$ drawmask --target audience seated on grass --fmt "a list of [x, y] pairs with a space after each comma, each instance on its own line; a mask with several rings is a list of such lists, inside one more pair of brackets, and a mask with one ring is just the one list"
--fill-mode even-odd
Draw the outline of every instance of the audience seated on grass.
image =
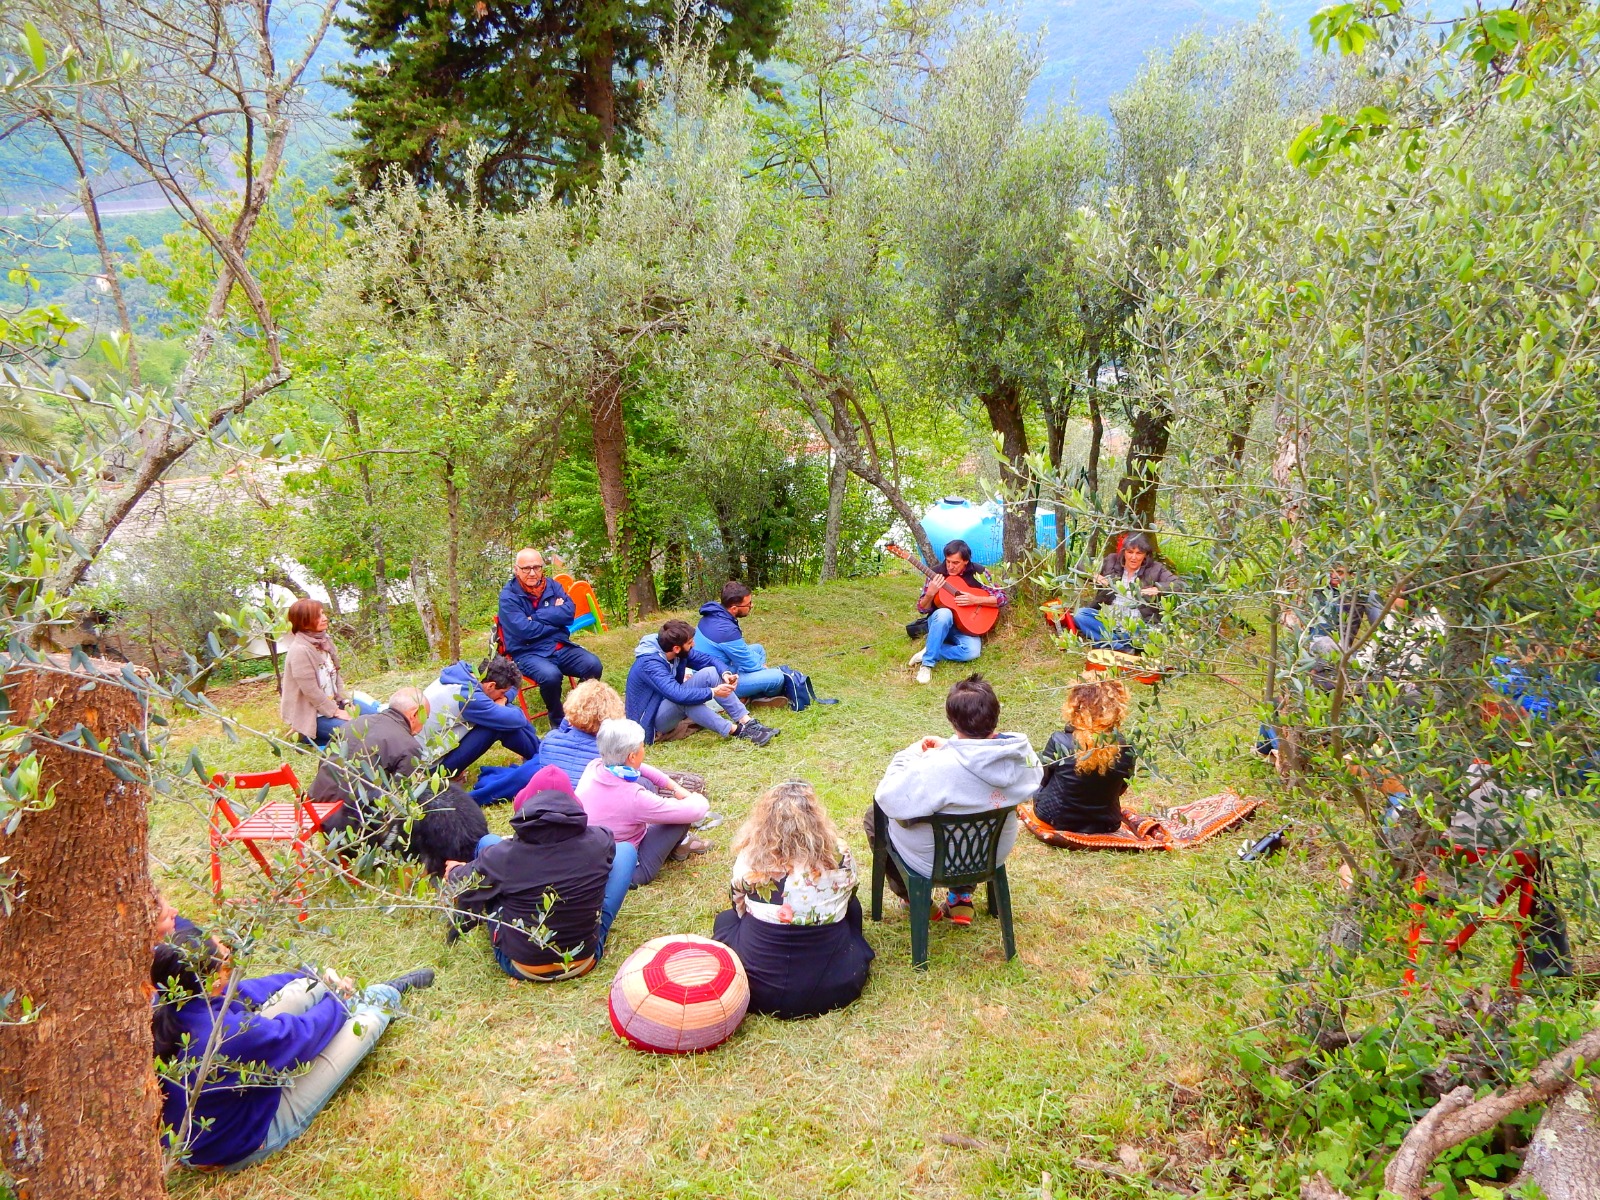
[[[359, 990], [332, 971], [315, 978], [301, 973], [276, 974], [237, 982], [229, 996], [230, 955], [223, 944], [192, 937], [156, 945], [151, 964], [153, 1050], [161, 1068], [164, 1139], [177, 1144], [180, 1159], [192, 1166], [243, 1168], [268, 1157], [302, 1134], [385, 1031], [406, 990], [432, 985], [434, 972], [424, 969]], [[213, 1056], [202, 1076], [202, 1059]]]
[[1126, 717], [1131, 698], [1127, 686], [1118, 680], [1076, 684], [1068, 690], [1061, 714], [1067, 728], [1052, 734], [1043, 751], [1044, 777], [1033, 804], [1036, 817], [1055, 829], [1086, 834], [1112, 833], [1122, 826], [1121, 800], [1136, 765], [1132, 750], [1119, 739], [1116, 732]]
[[736, 695], [737, 677], [721, 669], [712, 658], [694, 649], [694, 630], [684, 621], [675, 619], [665, 622], [657, 634], [647, 634], [638, 642], [625, 687], [625, 704], [628, 717], [643, 728], [647, 745], [673, 730], [684, 718], [723, 737], [736, 736], [763, 747], [780, 732], [752, 718]]
[[1080, 636], [1094, 645], [1126, 652], [1140, 651], [1144, 629], [1161, 621], [1160, 596], [1182, 590], [1181, 580], [1158, 557], [1153, 539], [1145, 533], [1133, 533], [1125, 536], [1119, 549], [1106, 556], [1094, 580], [1097, 590], [1092, 605], [1076, 610], [1074, 620]]
[[574, 978], [589, 972], [602, 958], [608, 933], [632, 883], [638, 850], [629, 842], [616, 843], [608, 829], [591, 824], [566, 775], [558, 767], [541, 767], [517, 798], [511, 838], [488, 837], [473, 862], [449, 864], [446, 874], [447, 890], [452, 890], [457, 929], [481, 919], [487, 926], [496, 963], [512, 979], [550, 982]]
[[809, 783], [796, 780], [776, 785], [760, 797], [732, 843], [736, 856], [731, 887], [732, 907], [715, 918], [713, 937], [736, 951], [745, 966], [751, 993], [750, 1010], [782, 1018], [815, 1016], [845, 1006], [860, 997], [875, 953], [864, 938], [855, 866], [849, 850]]
[[588, 765], [577, 786], [577, 795], [592, 824], [609, 830], [619, 844], [626, 842], [636, 848], [638, 857], [632, 884], [639, 887], [655, 879], [669, 855], [678, 862], [710, 849], [710, 843], [691, 834], [691, 826], [706, 816], [710, 808], [705, 796], [688, 792], [665, 774], [645, 763], [645, 732], [634, 720], [604, 720], [597, 735], [598, 757]]
[[420, 788], [423, 747], [418, 736], [428, 718], [428, 704], [420, 688], [406, 687], [395, 691], [383, 711], [351, 721], [337, 742], [337, 752], [325, 756], [307, 794], [312, 801], [340, 800], [343, 804], [323, 822], [324, 832], [390, 848], [422, 861], [430, 874], [441, 875], [447, 860], [470, 860], [489, 827], [480, 808], [465, 791], [453, 784]]
[[[954, 737], [925, 736], [895, 754], [876, 789], [875, 802], [889, 820], [889, 835], [895, 850], [912, 870], [927, 876], [933, 871], [933, 829], [922, 818], [938, 814], [968, 814], [1015, 806], [1036, 792], [1042, 778], [1041, 764], [1025, 733], [998, 731], [1000, 703], [991, 685], [978, 674], [954, 683], [946, 697], [945, 709]], [[972, 892], [951, 890], [941, 913], [958, 925], [970, 925], [973, 914]], [[999, 861], [1004, 861], [1016, 841], [1016, 819], [1007, 820], [999, 849]], [[907, 890], [892, 859], [885, 878], [892, 892], [906, 900]], [[873, 815], [870, 807], [864, 821], [869, 840], [873, 837]]]
[[598, 679], [603, 671], [599, 657], [572, 642], [569, 628], [575, 619], [575, 604], [558, 581], [546, 575], [542, 553], [527, 547], [516, 554], [513, 577], [501, 588], [498, 604], [498, 617], [504, 652], [516, 662], [523, 675], [536, 681], [552, 728], [563, 719], [562, 687], [565, 676], [581, 680]]
[[465, 660], [449, 665], [424, 691], [430, 713], [421, 733], [430, 740], [441, 735], [455, 740], [456, 744], [438, 760], [439, 767], [452, 776], [466, 770], [497, 744], [528, 762], [538, 759], [539, 740], [528, 717], [514, 701], [522, 676], [515, 662], [506, 656], [490, 655], [475, 674]]
[[759, 644], [749, 644], [745, 641], [740, 621], [752, 613], [754, 601], [750, 588], [734, 579], [722, 585], [719, 601], [708, 602], [699, 609], [700, 619], [695, 630], [694, 649], [712, 659], [721, 670], [738, 676], [734, 693], [742, 700], [754, 700], [780, 696], [783, 692], [784, 678], [782, 670], [768, 666], [765, 648]]

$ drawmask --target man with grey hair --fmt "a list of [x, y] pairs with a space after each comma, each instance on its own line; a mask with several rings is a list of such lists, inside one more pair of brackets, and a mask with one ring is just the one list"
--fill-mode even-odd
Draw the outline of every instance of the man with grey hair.
[[314, 800], [340, 800], [342, 806], [322, 824], [328, 834], [347, 830], [351, 837], [386, 846], [421, 861], [432, 875], [442, 875], [448, 862], [471, 860], [488, 834], [487, 821], [478, 805], [457, 786], [414, 788], [422, 779], [423, 746], [419, 736], [429, 715], [429, 705], [421, 688], [407, 686], [395, 691], [382, 711], [353, 720], [343, 729], [337, 751], [325, 757], [307, 796]]
[[360, 822], [360, 813], [369, 813], [391, 779], [407, 778], [415, 773], [423, 752], [419, 735], [428, 717], [428, 703], [420, 687], [407, 686], [394, 691], [385, 707], [376, 713], [356, 718], [341, 731], [336, 752], [325, 757], [307, 794], [312, 801], [344, 801], [345, 809], [335, 815], [335, 827], [345, 827]]
[[562, 679], [569, 676], [580, 681], [601, 678], [602, 665], [597, 655], [571, 642], [570, 627], [576, 618], [575, 605], [558, 580], [546, 574], [544, 556], [534, 548], [523, 548], [515, 557], [513, 574], [500, 591], [497, 616], [504, 654], [513, 659], [523, 674], [537, 683], [553, 730], [565, 716], [562, 703]]
[[598, 758], [588, 764], [575, 790], [591, 825], [609, 829], [618, 844], [627, 843], [637, 848], [638, 858], [633, 877], [633, 886], [645, 885], [656, 877], [668, 856], [680, 861], [710, 849], [710, 843], [691, 835], [691, 825], [705, 817], [710, 807], [705, 796], [688, 792], [668, 776], [644, 762], [646, 730], [634, 720], [610, 719], [602, 722], [596, 737]]

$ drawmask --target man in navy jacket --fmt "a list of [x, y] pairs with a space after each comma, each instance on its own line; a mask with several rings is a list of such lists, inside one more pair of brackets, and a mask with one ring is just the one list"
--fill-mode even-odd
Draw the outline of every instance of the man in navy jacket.
[[625, 688], [626, 716], [644, 728], [646, 745], [654, 741], [659, 732], [668, 732], [686, 717], [695, 723], [725, 737], [731, 734], [763, 746], [779, 733], [751, 717], [735, 694], [736, 676], [722, 671], [712, 659], [693, 648], [694, 630], [680, 619], [667, 620], [657, 635], [645, 635], [637, 645]]
[[423, 690], [429, 704], [429, 716], [422, 733], [426, 740], [441, 734], [458, 737], [457, 744], [438, 761], [445, 771], [453, 775], [468, 768], [497, 743], [526, 761], [538, 758], [539, 740], [530, 721], [515, 701], [522, 676], [516, 664], [505, 656], [491, 655], [482, 666], [481, 679], [464, 660], [444, 668], [437, 680]]
[[537, 682], [552, 727], [559, 724], [564, 715], [561, 695], [563, 676], [571, 676], [581, 681], [600, 678], [603, 666], [597, 656], [569, 641], [569, 627], [575, 619], [575, 605], [557, 580], [546, 576], [543, 557], [536, 549], [524, 548], [516, 554], [514, 576], [503, 587], [499, 597], [498, 614], [505, 654], [516, 662], [523, 675]]

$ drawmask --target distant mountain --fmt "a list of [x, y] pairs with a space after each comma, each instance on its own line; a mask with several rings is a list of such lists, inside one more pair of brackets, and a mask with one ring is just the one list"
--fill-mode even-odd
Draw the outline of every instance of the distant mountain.
[[[1073, 102], [1087, 111], [1105, 113], [1109, 98], [1129, 85], [1152, 51], [1168, 48], [1180, 37], [1196, 28], [1213, 35], [1234, 24], [1249, 22], [1259, 14], [1260, 6], [1252, 0], [1021, 0], [1015, 8], [1022, 31], [1047, 27], [1042, 46], [1044, 67], [1030, 99], [1037, 105]], [[1272, 7], [1287, 33], [1297, 38], [1309, 53], [1308, 20], [1327, 0], [1281, 0]]]

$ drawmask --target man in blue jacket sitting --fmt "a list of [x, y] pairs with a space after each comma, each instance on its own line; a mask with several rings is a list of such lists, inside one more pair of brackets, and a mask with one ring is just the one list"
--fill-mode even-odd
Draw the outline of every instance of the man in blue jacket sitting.
[[666, 622], [657, 635], [645, 635], [637, 645], [625, 688], [626, 717], [644, 727], [646, 744], [652, 743], [659, 732], [669, 732], [685, 718], [726, 738], [731, 734], [763, 747], [780, 732], [753, 719], [735, 694], [737, 679], [693, 647], [694, 631], [685, 621], [673, 619]]
[[783, 672], [774, 667], [768, 667], [764, 647], [759, 644], [746, 644], [739, 621], [750, 615], [753, 608], [753, 597], [749, 588], [737, 579], [722, 584], [719, 602], [709, 602], [700, 608], [700, 620], [695, 634], [694, 650], [710, 657], [723, 671], [738, 675], [735, 694], [742, 700], [762, 699], [783, 694]]
[[569, 627], [575, 619], [575, 605], [558, 581], [546, 576], [544, 560], [539, 551], [527, 547], [516, 554], [514, 575], [503, 587], [499, 597], [498, 614], [504, 653], [515, 661], [523, 675], [536, 681], [552, 728], [560, 723], [564, 715], [561, 695], [563, 676], [571, 676], [581, 681], [600, 678], [603, 666], [596, 655], [570, 642]]
[[515, 662], [505, 656], [489, 656], [476, 676], [467, 662], [461, 661], [444, 668], [439, 677], [423, 691], [429, 703], [429, 716], [422, 732], [425, 740], [442, 733], [459, 737], [458, 744], [440, 759], [440, 766], [453, 775], [468, 768], [497, 743], [526, 761], [538, 758], [539, 740], [530, 721], [515, 701], [522, 675]]

